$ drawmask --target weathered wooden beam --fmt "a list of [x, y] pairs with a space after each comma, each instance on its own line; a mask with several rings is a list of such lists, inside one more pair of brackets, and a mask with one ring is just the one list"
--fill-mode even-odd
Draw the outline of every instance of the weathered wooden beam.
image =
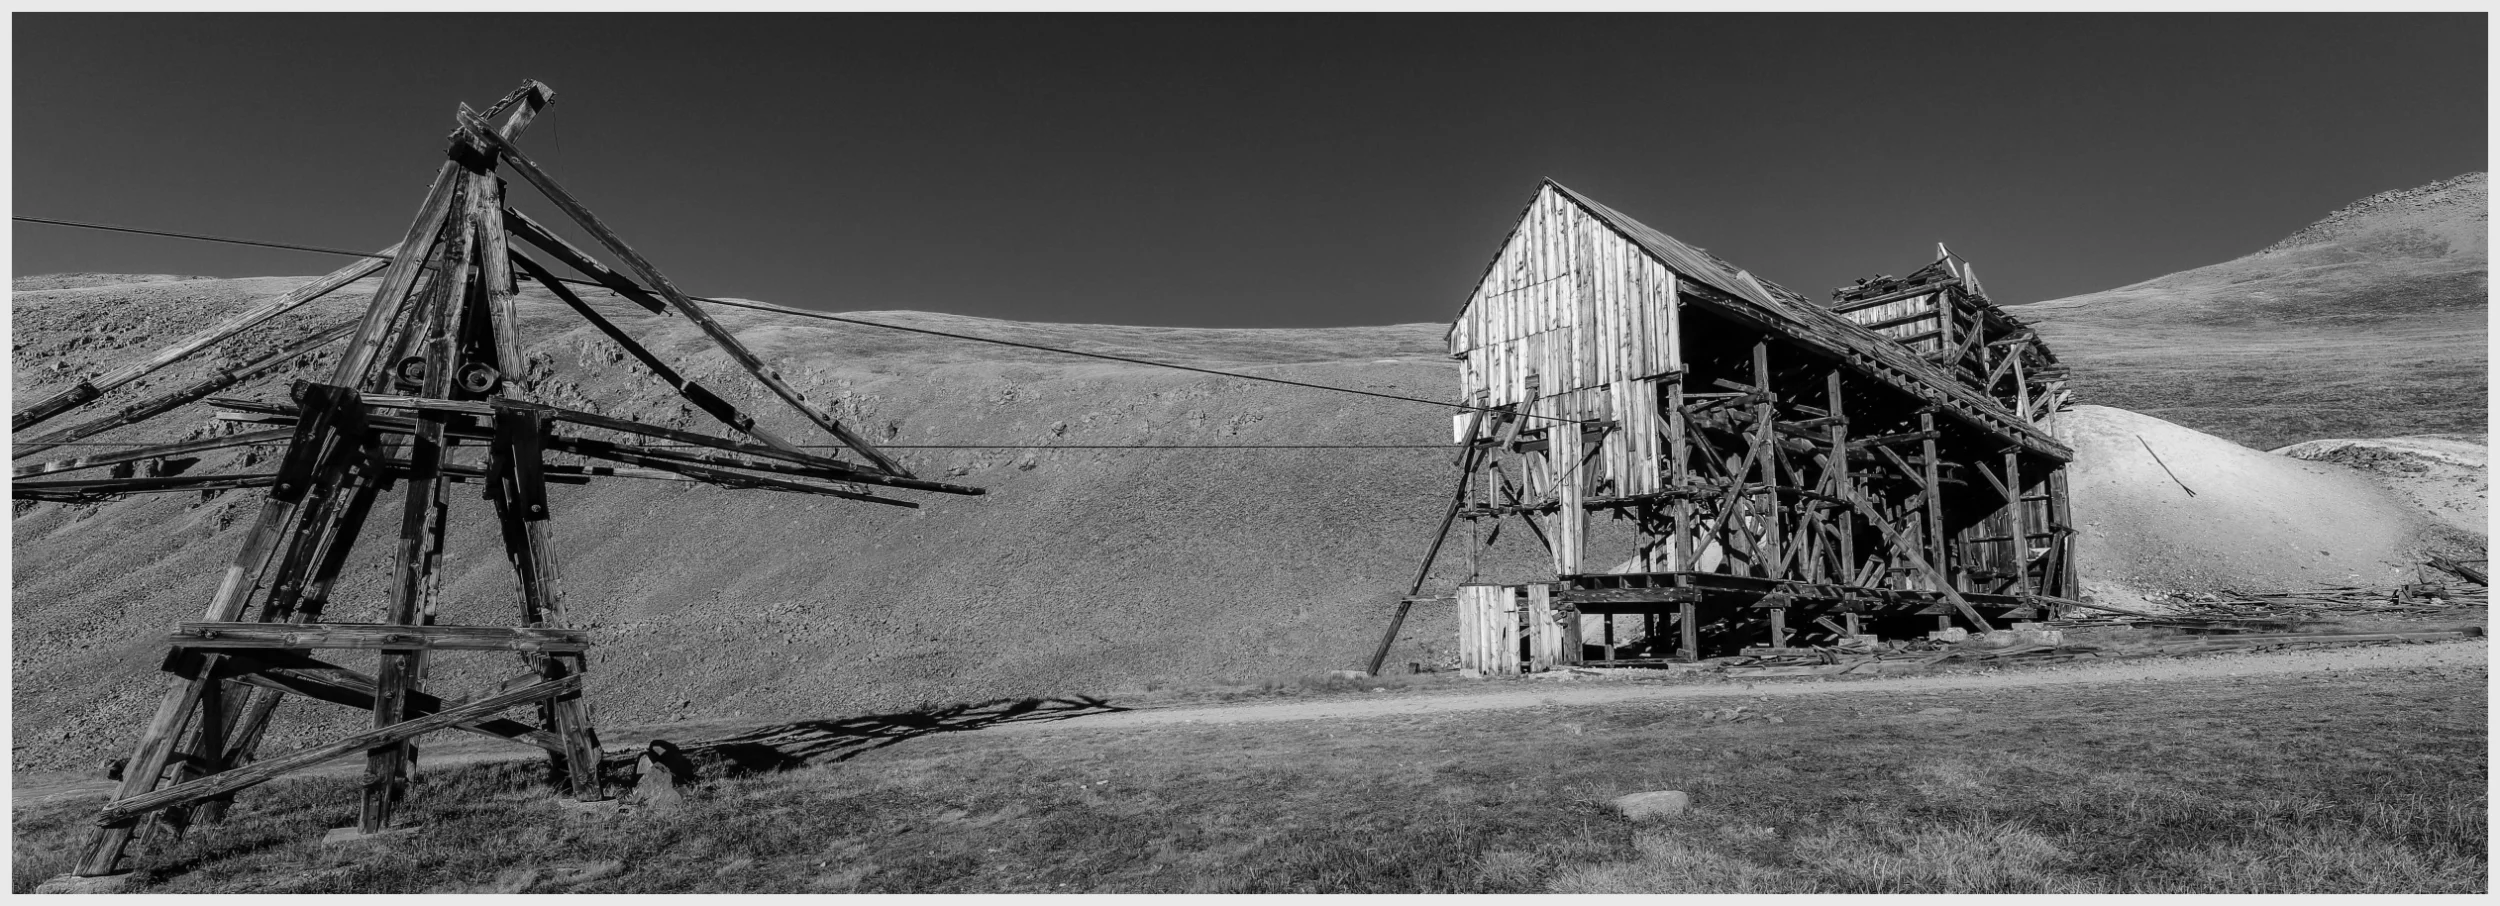
[[219, 324], [176, 343], [137, 363], [82, 382], [56, 393], [15, 414], [12, 431], [22, 431], [170, 365], [203, 348], [222, 341], [269, 320], [317, 300], [398, 260], [394, 257], [405, 243], [381, 250], [374, 258], [365, 258], [247, 310]]
[[839, 421], [806, 402], [804, 395], [784, 382], [778, 374], [750, 352], [734, 335], [690, 300], [597, 217], [511, 143], [496, 135], [464, 107], [459, 115], [463, 128], [484, 146], [493, 149], [512, 169], [626, 265], [643, 283], [683, 314], [761, 383], [809, 419], [882, 470], [901, 477], [910, 477], [909, 471]]
[[168, 638], [175, 648], [216, 649], [370, 649], [409, 651], [432, 650], [506, 650], [524, 652], [579, 652], [590, 647], [587, 632], [575, 629], [336, 623], [183, 622]]
[[118, 798], [105, 805], [95, 822], [104, 826], [122, 825], [155, 810], [228, 794], [315, 764], [486, 717], [520, 704], [577, 692], [582, 684], [579, 675], [543, 682], [371, 730], [150, 793]]
[[214, 373], [199, 381], [171, 392], [133, 403], [104, 417], [12, 445], [11, 459], [24, 459], [65, 444], [80, 441], [108, 430], [133, 424], [205, 398], [218, 391], [281, 365], [343, 337], [356, 326], [351, 320], [322, 330], [258, 359]]
[[380, 285], [349, 339], [332, 374], [331, 383], [343, 386], [365, 386], [380, 346], [398, 322], [406, 301], [444, 232], [462, 184], [460, 165], [446, 160], [440, 167], [436, 181], [404, 238], [396, 248], [402, 251], [383, 271]]
[[2453, 558], [2433, 554], [2428, 559], [2428, 563], [2432, 566], [2473, 582], [2478, 585], [2488, 585], [2486, 572]]
[[[219, 677], [258, 687], [362, 711], [370, 710], [376, 689], [376, 678], [347, 668], [289, 651], [252, 651], [226, 655], [217, 669]], [[552, 734], [519, 721], [488, 717], [456, 725], [452, 728], [550, 749], [558, 744]], [[421, 692], [411, 692], [407, 703], [412, 716], [432, 715], [464, 702], [444, 700]], [[194, 671], [198, 659], [181, 659]], [[495, 694], [508, 690], [499, 687], [486, 694]], [[229, 764], [246, 759], [230, 759]]]
[[1845, 314], [1863, 309], [1925, 294], [1939, 292], [1945, 288], [1960, 285], [1962, 281], [1957, 277], [1942, 280], [1866, 297], [1845, 299], [1836, 304], [1831, 310], [1836, 314]]
[[1849, 441], [1849, 448], [1854, 449], [1880, 447], [1931, 440], [1938, 436], [1934, 431], [1923, 430], [1919, 431], [1882, 435]]
[[1901, 537], [1901, 532], [1883, 517], [1879, 509], [1862, 495], [1853, 494], [1850, 500], [1866, 520], [1877, 528], [1891, 548], [1937, 586], [1936, 590], [1963, 616], [1982, 632], [1991, 631], [1992, 627], [1978, 611], [1953, 587], [1942, 572], [1935, 567], [1911, 544]]
[[614, 446], [566, 444], [562, 447], [569, 452], [637, 465], [731, 487], [788, 490], [906, 508], [918, 508], [918, 502], [875, 496], [841, 488], [809, 484], [732, 471], [633, 452]]
[[1412, 598], [1420, 594], [1450, 530], [1466, 501], [1476, 468], [1485, 449], [1474, 442], [1482, 430], [1486, 409], [1480, 405], [1470, 413], [1456, 487], [1449, 505], [1411, 583], [1409, 592], [1398, 602], [1388, 626], [1367, 663], [1366, 673], [1377, 676], [1411, 607]]
[[47, 462], [15, 470], [13, 478], [23, 478], [175, 456], [188, 453], [281, 441], [293, 437], [292, 430], [269, 430], [138, 448]]
[[621, 297], [655, 314], [666, 315], [672, 310], [667, 304], [625, 276], [614, 271], [518, 210], [508, 207], [503, 210], [508, 232]]
[[[442, 468], [446, 455], [445, 418], [438, 412], [420, 410], [403, 481], [406, 492], [384, 622], [408, 627], [431, 622], [438, 601], [440, 569], [448, 511]], [[420, 312], [426, 325], [424, 341], [414, 347], [426, 362], [420, 395], [431, 400], [450, 397], [463, 364], [461, 328], [476, 288], [479, 237], [472, 216], [474, 205], [455, 205], [465, 215], [448, 224], [442, 246], [441, 283], [430, 312]], [[415, 752], [405, 740], [394, 740], [369, 749], [359, 826], [367, 834], [384, 831], [413, 777]], [[372, 719], [376, 728], [396, 725], [405, 719], [407, 694], [418, 687], [424, 664], [421, 649], [385, 649], [382, 654]]]
[[[832, 468], [759, 457], [747, 458], [722, 454], [674, 450], [557, 435], [552, 435], [545, 441], [549, 449], [597, 458], [627, 461], [722, 467], [788, 474], [859, 485], [875, 485], [930, 490], [940, 489], [925, 486], [943, 484], [863, 472], [847, 467]], [[983, 489], [965, 488], [954, 492], [980, 494]]]
[[[494, 481], [489, 496], [496, 506], [508, 560], [512, 563], [528, 623], [543, 630], [569, 626], [555, 548], [547, 531], [551, 513], [542, 472], [543, 444], [549, 437], [549, 415], [542, 410], [507, 407], [497, 410], [490, 468]], [[571, 698], [554, 698], [541, 704], [542, 718], [559, 744], [552, 754], [552, 766], [577, 801], [601, 800], [606, 796], [599, 768], [599, 752], [586, 707]], [[552, 681], [582, 674], [587, 664], [577, 653], [570, 656], [531, 656], [526, 658], [538, 679]]]
[[1668, 587], [1650, 587], [1646, 588], [1566, 588], [1558, 592], [1554, 600], [1560, 603], [1612, 605], [1617, 604], [1670, 604], [1702, 600], [1700, 592], [1691, 588]]
[[599, 331], [699, 409], [732, 429], [753, 437], [769, 446], [788, 452], [799, 452], [797, 446], [757, 424], [754, 418], [705, 387], [682, 375], [592, 307], [534, 261], [515, 254], [511, 262], [549, 290]]
[[236, 489], [274, 486], [279, 482], [280, 473], [246, 473], [100, 479], [12, 480], [10, 493], [16, 499], [70, 501], [139, 493], [181, 492]]

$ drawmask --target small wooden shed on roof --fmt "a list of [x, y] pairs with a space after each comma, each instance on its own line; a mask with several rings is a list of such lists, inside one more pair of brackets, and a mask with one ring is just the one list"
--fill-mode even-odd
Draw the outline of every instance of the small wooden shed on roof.
[[[1470, 480], [1459, 512], [1470, 519], [1528, 518], [1553, 555], [1550, 622], [1601, 614], [1609, 637], [1618, 615], [1639, 618], [1640, 654], [1688, 657], [1749, 642], [1781, 646], [1835, 627], [1854, 633], [1862, 617], [1891, 621], [1927, 614], [1986, 628], [1994, 621], [2045, 615], [2077, 592], [2062, 472], [2072, 453], [2051, 433], [2065, 375], [2035, 335], [1984, 296], [1966, 263], [1946, 253], [1905, 279], [1880, 278], [1835, 292], [1842, 312], [1817, 303], [1551, 181], [1544, 182], [1499, 250], [1448, 333], [1466, 401], [1493, 410], [1460, 416], [1456, 432]], [[1526, 621], [1528, 588], [1514, 585], [1498, 597]], [[1526, 650], [1570, 653], [1577, 645], [1526, 644], [1535, 627], [1520, 628]], [[1501, 628], [1511, 618], [1477, 615], [1468, 625]], [[1607, 654], [1625, 653], [1622, 643], [1597, 641]]]

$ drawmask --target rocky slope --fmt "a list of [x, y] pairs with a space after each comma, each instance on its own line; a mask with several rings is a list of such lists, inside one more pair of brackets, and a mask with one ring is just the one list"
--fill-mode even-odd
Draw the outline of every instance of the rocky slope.
[[2317, 438], [2484, 432], [2487, 394], [2487, 177], [2477, 172], [2429, 185], [2365, 198], [2267, 248], [2241, 258], [2098, 293], [2015, 307], [2074, 368], [2079, 399], [2151, 414], [2262, 449]]

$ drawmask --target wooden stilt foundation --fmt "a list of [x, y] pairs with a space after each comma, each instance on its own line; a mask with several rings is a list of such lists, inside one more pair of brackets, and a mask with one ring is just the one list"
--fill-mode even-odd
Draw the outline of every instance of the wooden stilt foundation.
[[1617, 633], [1671, 626], [1673, 657], [1691, 661], [1753, 646], [1820, 645], [1863, 633], [1923, 636], [1929, 621], [1986, 633], [2006, 620], [2047, 618], [2080, 594], [2063, 470], [2073, 454], [2049, 429], [2066, 398], [2064, 369], [2031, 329], [1988, 299], [1965, 262], [1947, 252], [1905, 278], [1880, 278], [1838, 290], [1828, 308], [1769, 283], [1551, 182], [1542, 186], [1449, 333], [1468, 408], [1457, 515], [1470, 521], [1523, 522], [1551, 552], [1550, 606], [1597, 617], [1601, 659], [1620, 660]]

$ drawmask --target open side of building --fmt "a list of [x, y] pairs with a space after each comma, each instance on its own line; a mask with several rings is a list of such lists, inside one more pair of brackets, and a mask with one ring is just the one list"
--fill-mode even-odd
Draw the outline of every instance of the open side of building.
[[1550, 181], [1541, 186], [1448, 332], [1471, 412], [1456, 419], [1463, 477], [1452, 512], [1470, 520], [1521, 519], [1551, 554], [1552, 583], [1460, 587], [1461, 666], [1490, 673], [1544, 669], [1594, 656], [1617, 661], [1676, 659], [1963, 625], [1983, 632], [2007, 620], [2047, 618], [2078, 595], [2064, 468], [2073, 455], [2050, 430], [2065, 397], [2065, 371], [2033, 332], [1987, 299], [1968, 263], [1946, 251], [1905, 278], [1878, 277], [1838, 291], [1828, 309]]

